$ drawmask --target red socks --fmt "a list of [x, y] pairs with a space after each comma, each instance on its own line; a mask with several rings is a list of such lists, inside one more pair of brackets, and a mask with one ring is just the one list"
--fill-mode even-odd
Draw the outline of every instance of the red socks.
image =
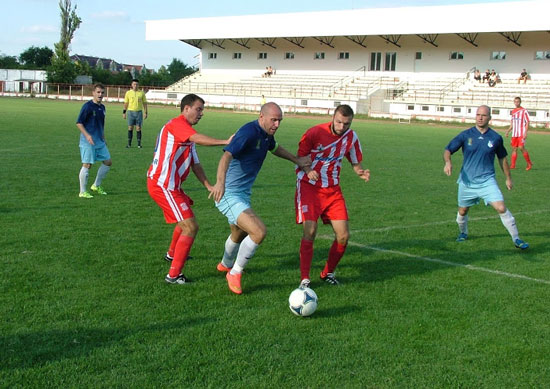
[[528, 152], [527, 150], [523, 152], [523, 155], [528, 165], [528, 166], [532, 164], [530, 160], [530, 157]]
[[341, 245], [335, 240], [332, 245], [330, 250], [327, 262], [323, 271], [322, 270], [322, 275], [325, 276], [329, 273], [333, 273], [340, 260], [344, 254], [346, 249], [347, 245]]
[[303, 239], [302, 238], [300, 246], [300, 265], [301, 279], [310, 279], [310, 271], [313, 255], [313, 241], [309, 240]]
[[511, 163], [510, 168], [514, 169], [516, 164], [517, 157], [517, 153], [516, 152], [512, 152], [511, 159]]
[[192, 237], [180, 234], [175, 246], [173, 261], [172, 261], [169, 273], [169, 277], [177, 277], [181, 272], [185, 264], [185, 262], [191, 249], [194, 239]]
[[176, 223], [176, 225], [174, 229], [171, 243], [169, 249], [167, 253], [169, 256], [173, 258], [176, 245], [181, 234], [182, 230]]

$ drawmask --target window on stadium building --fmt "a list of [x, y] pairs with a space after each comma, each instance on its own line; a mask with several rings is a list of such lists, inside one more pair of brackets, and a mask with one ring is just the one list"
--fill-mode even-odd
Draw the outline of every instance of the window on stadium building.
[[493, 51], [491, 54], [491, 60], [505, 60], [506, 58], [506, 52], [504, 51]]
[[238, 52], [234, 53], [233, 54], [233, 59], [241, 59], [242, 57], [242, 53]]
[[216, 59], [217, 57], [217, 53], [213, 52], [212, 52], [208, 54], [208, 59]]
[[500, 109], [493, 109], [491, 113], [495, 115], [499, 115], [500, 113]]
[[286, 52], [285, 55], [285, 59], [294, 59], [294, 55], [295, 56], [293, 52]]
[[535, 52], [535, 60], [549, 60], [550, 58], [550, 51], [539, 51]]
[[350, 58], [349, 52], [340, 52], [339, 55], [338, 59], [342, 60], [346, 60]]
[[316, 52], [314, 55], [314, 59], [317, 60], [324, 60], [325, 58], [325, 52]]
[[397, 53], [395, 52], [386, 52], [385, 55], [385, 65], [384, 70], [387, 71], [395, 71], [396, 63], [396, 57]]
[[454, 51], [450, 53], [450, 60], [460, 60], [464, 59], [464, 53], [459, 51]]
[[416, 52], [415, 57], [416, 60], [421, 60], [422, 58], [422, 52]]
[[370, 71], [380, 71], [381, 67], [381, 52], [371, 52], [371, 54]]
[[260, 52], [258, 55], [258, 59], [267, 59], [267, 53], [265, 52]]

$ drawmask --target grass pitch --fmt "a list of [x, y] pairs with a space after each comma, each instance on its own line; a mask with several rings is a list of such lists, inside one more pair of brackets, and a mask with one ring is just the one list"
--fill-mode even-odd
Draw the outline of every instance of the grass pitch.
[[[183, 186], [195, 202], [194, 210], [201, 228], [184, 273], [196, 282], [182, 286], [168, 285], [162, 280], [169, 267], [163, 259], [173, 227], [165, 224], [161, 211], [148, 197], [145, 178], [157, 132], [166, 121], [180, 113], [174, 108], [152, 106], [144, 127], [143, 149], [125, 149], [127, 132], [120, 105], [107, 103], [106, 136], [114, 165], [103, 184], [110, 195], [86, 200], [77, 197], [80, 162], [76, 119], [82, 103], [4, 98], [0, 100], [0, 218], [1, 222], [0, 387], [309, 387], [313, 388], [338, 387], [545, 387], [550, 379], [550, 328], [548, 324], [550, 295], [549, 212], [550, 136], [532, 132], [527, 143], [535, 167], [526, 173], [521, 155], [513, 175], [515, 189], [504, 194], [507, 205], [515, 216], [522, 237], [532, 245], [525, 253], [516, 249], [493, 209], [480, 205], [470, 210], [470, 240], [456, 244], [456, 180], [462, 157], [455, 153], [453, 178], [443, 175], [442, 149], [463, 127], [355, 121], [353, 126], [362, 141], [366, 167], [371, 169], [371, 183], [365, 184], [355, 177], [349, 165], [343, 166], [342, 185], [350, 213], [351, 241], [338, 269], [341, 287], [324, 286], [317, 277], [331, 243], [331, 229], [322, 227], [316, 240], [311, 285], [319, 297], [319, 309], [308, 319], [295, 317], [286, 306], [289, 293], [299, 284], [298, 250], [302, 230], [294, 222], [294, 174], [292, 164], [269, 155], [253, 189], [253, 207], [268, 226], [268, 236], [247, 268], [243, 280], [244, 295], [230, 294], [223, 276], [215, 270], [229, 230], [226, 222], [192, 174]], [[224, 138], [257, 115], [207, 111], [197, 128], [208, 135]], [[331, 118], [286, 117], [275, 138], [293, 153], [301, 134], [312, 125]], [[198, 154], [210, 179], [214, 181], [221, 148], [198, 147]], [[98, 164], [91, 169], [89, 184], [94, 180]], [[497, 177], [503, 190], [503, 174], [498, 170]]]

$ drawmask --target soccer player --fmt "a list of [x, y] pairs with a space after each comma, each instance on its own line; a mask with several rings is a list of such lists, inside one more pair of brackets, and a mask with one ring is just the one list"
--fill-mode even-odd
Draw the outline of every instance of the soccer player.
[[506, 207], [495, 177], [494, 159], [496, 154], [500, 166], [506, 177], [506, 186], [508, 190], [512, 190], [513, 184], [507, 158], [507, 153], [501, 136], [489, 127], [489, 122], [491, 118], [491, 109], [485, 105], [481, 105], [476, 112], [476, 126], [461, 132], [446, 146], [443, 156], [445, 162], [444, 173], [449, 177], [452, 171], [451, 155], [461, 148], [463, 153], [463, 163], [458, 180], [458, 211], [456, 220], [459, 228], [458, 243], [466, 240], [468, 236], [468, 211], [471, 206], [479, 203], [480, 198], [484, 200], [487, 205], [491, 205], [498, 213], [503, 224], [511, 236], [514, 244], [518, 249], [525, 250], [530, 246], [520, 239], [515, 219], [510, 211]]
[[205, 100], [194, 94], [187, 94], [181, 101], [181, 115], [171, 120], [163, 126], [157, 138], [153, 161], [147, 173], [147, 185], [149, 194], [162, 210], [167, 223], [176, 223], [173, 233], [171, 243], [165, 259], [171, 262], [169, 273], [165, 276], [165, 281], [171, 284], [185, 284], [191, 281], [181, 273], [198, 231], [198, 226], [191, 208], [193, 201], [182, 189], [181, 185], [185, 180], [191, 168], [199, 181], [211, 192], [212, 188], [200, 163], [196, 149], [195, 144], [207, 146], [227, 145], [232, 138], [221, 140], [197, 133], [192, 126], [198, 123], [203, 115]]
[[105, 87], [99, 83], [94, 85], [93, 93], [93, 98], [84, 104], [77, 119], [76, 125], [80, 132], [80, 140], [79, 144], [81, 156], [82, 166], [79, 174], [80, 188], [79, 198], [92, 199], [93, 195], [86, 191], [90, 167], [97, 161], [103, 161], [98, 170], [94, 184], [91, 186], [91, 190], [97, 194], [103, 195], [107, 195], [101, 184], [112, 164], [111, 157], [105, 141], [104, 132], [104, 128], [106, 109], [102, 103]]
[[525, 145], [530, 119], [528, 111], [525, 108], [521, 107], [521, 98], [517, 96], [514, 100], [515, 109], [512, 110], [511, 115], [511, 124], [505, 135], [508, 137], [511, 130], [512, 132], [511, 146], [512, 146], [511, 164], [510, 168], [515, 170], [517, 157], [517, 149], [520, 149], [527, 164], [526, 171], [532, 170], [532, 165], [528, 151], [525, 149]]
[[132, 143], [134, 126], [136, 130], [137, 136], [138, 148], [142, 148], [141, 142], [142, 136], [141, 132], [143, 120], [148, 117], [146, 95], [142, 90], [139, 90], [139, 82], [137, 79], [133, 79], [131, 83], [131, 89], [126, 92], [124, 99], [123, 118], [127, 118], [128, 126], [128, 143], [126, 147], [130, 148]]
[[317, 231], [317, 224], [320, 217], [325, 224], [330, 223], [335, 235], [325, 266], [320, 275], [322, 280], [332, 285], [338, 285], [339, 281], [335, 277], [335, 269], [345, 252], [349, 238], [348, 215], [345, 201], [339, 183], [340, 170], [344, 157], [350, 162], [355, 173], [367, 183], [370, 178], [370, 170], [362, 168], [362, 151], [359, 139], [356, 133], [350, 128], [354, 115], [353, 109], [347, 105], [340, 105], [335, 110], [331, 122], [316, 125], [305, 132], [299, 143], [298, 156], [305, 156], [312, 161], [311, 167], [307, 167], [303, 170], [297, 169], [297, 182], [295, 200], [296, 222], [303, 225], [303, 234], [300, 246], [300, 265], [301, 279], [300, 288], [310, 287], [310, 270], [313, 257], [313, 246]]
[[236, 133], [230, 144], [224, 148], [224, 153], [220, 160], [218, 167], [216, 185], [211, 193], [218, 209], [226, 216], [230, 225], [230, 234], [225, 243], [223, 258], [216, 268], [221, 272], [225, 272], [229, 288], [233, 293], [242, 294], [241, 279], [243, 270], [255, 252], [266, 236], [266, 226], [252, 208], [250, 202], [251, 188], [262, 166], [268, 150], [276, 156], [293, 162], [303, 168], [305, 159], [299, 159], [287, 151], [275, 141], [274, 135], [279, 127], [283, 117], [281, 108], [273, 102], [268, 102], [261, 107], [259, 118], [242, 126]]

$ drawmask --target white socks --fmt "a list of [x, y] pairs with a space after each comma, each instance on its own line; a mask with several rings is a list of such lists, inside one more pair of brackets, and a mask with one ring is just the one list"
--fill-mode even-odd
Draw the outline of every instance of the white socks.
[[519, 238], [519, 233], [516, 224], [515, 219], [509, 210], [507, 209], [505, 213], [499, 214], [499, 215], [503, 224], [508, 231], [511, 236], [513, 241], [515, 242], [515, 240]]
[[89, 174], [89, 169], [83, 166], [80, 171], [79, 175], [80, 187], [80, 193], [82, 193], [86, 191], [88, 178]]
[[110, 166], [108, 166], [102, 163], [98, 170], [96, 178], [94, 184], [96, 186], [100, 186], [102, 181], [105, 177], [107, 173], [110, 169]]
[[228, 268], [232, 268], [234, 264], [234, 260], [236, 256], [240, 246], [240, 243], [236, 243], [231, 240], [231, 236], [229, 236], [225, 242], [224, 251], [223, 257], [221, 261], [224, 266]]
[[457, 215], [456, 221], [458, 225], [460, 234], [461, 233], [468, 234], [468, 214], [464, 215], [466, 216], [461, 216], [458, 212]]
[[243, 270], [249, 260], [254, 254], [259, 245], [254, 242], [248, 235], [241, 243], [238, 251], [237, 258], [230, 273], [234, 275], [235, 274], [240, 274]]

